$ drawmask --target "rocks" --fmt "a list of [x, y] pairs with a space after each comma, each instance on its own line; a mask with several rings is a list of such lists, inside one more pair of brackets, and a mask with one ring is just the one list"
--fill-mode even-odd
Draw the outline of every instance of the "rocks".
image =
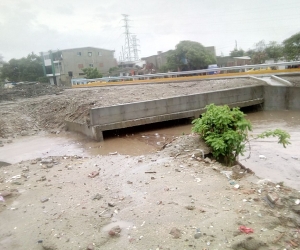
[[[295, 205], [290, 208], [296, 213], [300, 215], [300, 206], [299, 205]], [[0, 195], [1, 195], [1, 194], [0, 193]], [[2, 196], [3, 196], [3, 195], [2, 194]]]
[[42, 202], [40, 203], [44, 203], [50, 200], [48, 199], [50, 198], [43, 198], [39, 200]]
[[109, 230], [108, 234], [113, 237], [117, 237], [121, 235], [120, 234], [122, 230], [119, 225], [118, 225], [114, 227]]
[[86, 249], [87, 250], [94, 250], [95, 248], [94, 247], [94, 243], [93, 245], [92, 243], [88, 245]]
[[174, 237], [172, 238], [176, 239], [180, 238], [182, 234], [180, 230], [178, 228], [174, 227], [173, 227], [170, 232], [170, 234]]
[[92, 200], [99, 200], [103, 198], [104, 197], [100, 194], [98, 193], [92, 197]]
[[184, 207], [188, 210], [194, 210], [195, 208], [195, 206], [189, 205]]
[[208, 164], [212, 163], [211, 159], [207, 157], [203, 160], [203, 161]]
[[199, 228], [197, 228], [195, 235], [194, 233], [194, 238], [197, 239], [199, 239], [201, 236], [201, 232]]
[[108, 202], [108, 206], [111, 207], [115, 207], [115, 204], [111, 202]]
[[49, 164], [53, 162], [53, 159], [49, 158], [43, 158], [42, 160], [41, 158], [41, 163], [44, 164]]
[[93, 178], [99, 175], [99, 171], [95, 171], [91, 172], [88, 176], [88, 177]]
[[28, 132], [24, 130], [22, 130], [20, 134], [22, 135], [20, 136], [27, 136], [28, 134]]
[[0, 196], [4, 197], [8, 197], [12, 196], [12, 192], [8, 191], [1, 191], [0, 194]]
[[232, 245], [232, 249], [238, 250], [238, 249], [255, 250], [259, 250], [266, 245], [265, 243], [259, 240], [257, 240], [253, 237], [248, 237], [246, 238], [239, 241], [239, 242]]
[[36, 180], [39, 181], [46, 181], [47, 180], [46, 176], [41, 176], [40, 179]]
[[277, 194], [273, 193], [268, 193], [267, 195], [267, 199], [273, 204], [275, 204], [278, 200], [279, 198]]

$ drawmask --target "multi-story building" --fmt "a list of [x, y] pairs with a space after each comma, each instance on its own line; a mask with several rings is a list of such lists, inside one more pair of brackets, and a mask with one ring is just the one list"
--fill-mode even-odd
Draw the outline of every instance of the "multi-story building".
[[51, 84], [62, 85], [71, 85], [71, 78], [81, 78], [85, 75], [82, 70], [84, 68], [97, 68], [104, 76], [108, 74], [109, 69], [117, 66], [117, 62], [114, 56], [114, 51], [99, 48], [89, 47], [85, 47], [81, 48], [78, 48], [45, 52], [41, 52], [41, 55], [44, 67], [44, 73], [49, 79]]

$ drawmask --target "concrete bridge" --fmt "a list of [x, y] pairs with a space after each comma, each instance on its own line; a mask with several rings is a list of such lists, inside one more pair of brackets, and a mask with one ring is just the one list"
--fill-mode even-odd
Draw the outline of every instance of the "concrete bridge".
[[260, 104], [263, 110], [286, 109], [295, 109], [300, 110], [300, 88], [296, 87], [282, 86], [272, 86], [261, 85], [255, 86], [236, 88], [198, 94], [188, 95], [142, 102], [131, 103], [113, 106], [94, 108], [90, 109], [90, 125], [70, 121], [66, 121], [66, 130], [82, 133], [95, 140], [99, 141], [103, 140], [103, 131], [125, 128], [171, 120], [186, 118], [198, 118], [205, 110], [205, 106], [212, 103], [219, 105], [227, 104], [231, 107], [245, 107]]

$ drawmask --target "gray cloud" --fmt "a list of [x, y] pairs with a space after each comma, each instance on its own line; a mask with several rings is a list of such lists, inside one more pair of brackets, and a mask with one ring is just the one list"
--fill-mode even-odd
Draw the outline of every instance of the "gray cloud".
[[52, 0], [50, 5], [47, 1], [37, 0], [14, 0], [0, 3], [0, 53], [7, 60], [24, 56], [33, 51], [36, 53], [53, 49], [61, 49], [85, 46], [92, 46], [115, 50], [117, 59], [124, 43], [122, 14], [129, 14], [131, 32], [135, 34], [140, 41], [141, 56], [149, 56], [160, 50], [165, 51], [174, 48], [177, 43], [182, 40], [195, 40], [206, 46], [215, 45], [219, 55], [222, 51], [226, 56], [234, 47], [236, 39], [240, 48], [248, 49], [255, 43], [263, 39], [267, 42], [272, 40], [281, 41], [299, 31], [300, 17], [298, 13], [300, 2], [296, 0], [254, 0], [250, 2], [245, 0], [234, 1], [228, 0], [193, 0], [181, 1], [159, 0], [146, 1], [128, 0], [91, 0], [84, 2], [80, 0]]

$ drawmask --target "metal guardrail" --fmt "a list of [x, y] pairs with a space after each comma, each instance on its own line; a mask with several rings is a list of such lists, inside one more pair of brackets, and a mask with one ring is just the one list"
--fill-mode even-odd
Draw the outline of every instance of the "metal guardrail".
[[288, 66], [300, 64], [300, 61], [295, 61], [291, 62], [272, 63], [264, 64], [247, 65], [239, 66], [226, 67], [207, 69], [188, 71], [175, 72], [161, 73], [152, 74], [138, 75], [129, 76], [109, 77], [97, 78], [93, 79], [77, 78], [71, 80], [72, 85], [82, 84], [86, 84], [90, 82], [101, 82], [114, 81], [123, 80], [148, 79], [160, 77], [169, 77], [176, 76], [174, 77], [180, 76], [197, 74], [213, 72], [214, 71], [224, 71], [239, 70], [243, 70], [255, 68], [261, 68], [281, 66]]

